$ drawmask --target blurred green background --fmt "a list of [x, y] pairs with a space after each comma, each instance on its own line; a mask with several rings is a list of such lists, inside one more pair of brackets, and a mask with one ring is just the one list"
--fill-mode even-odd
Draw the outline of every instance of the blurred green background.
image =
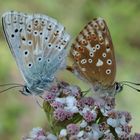
[[[65, 26], [67, 30], [72, 36], [72, 41], [85, 25], [87, 22], [96, 17], [103, 17], [106, 21], [109, 27], [113, 41], [115, 50], [117, 65], [117, 75], [116, 80], [121, 81], [123, 80], [136, 81], [140, 82], [140, 8], [140, 1], [136, 0], [125, 0], [121, 1], [115, 0], [0, 0], [0, 14], [2, 15], [5, 11], [14, 10], [29, 13], [43, 13], [55, 18]], [[45, 113], [38, 106], [32, 97], [26, 97], [18, 93], [18, 90], [12, 90], [5, 93], [0, 94], [0, 140], [19, 140], [25, 135], [34, 127], [40, 126], [43, 127], [47, 126], [45, 119]], [[16, 82], [23, 83], [22, 78], [15, 63], [15, 61], [11, 54], [6, 42], [2, 31], [2, 27], [0, 25], [0, 84]], [[131, 112], [133, 119], [131, 123], [133, 127], [132, 130], [134, 132], [140, 132], [140, 93], [138, 93], [132, 89], [125, 87], [124, 89], [116, 98], [117, 109], [126, 111]], [[62, 79], [68, 82], [81, 86], [83, 90], [87, 89], [89, 87], [85, 83], [79, 80], [74, 76], [68, 72], [65, 71], [65, 73], [59, 75], [60, 79]]]

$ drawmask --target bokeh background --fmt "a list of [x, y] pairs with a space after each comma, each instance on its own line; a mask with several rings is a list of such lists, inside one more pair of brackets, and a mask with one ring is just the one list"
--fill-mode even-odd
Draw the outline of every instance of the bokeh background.
[[[5, 11], [14, 10], [29, 13], [43, 13], [55, 18], [64, 25], [69, 33], [71, 34], [72, 38], [71, 43], [73, 40], [87, 22], [96, 17], [103, 17], [108, 24], [110, 30], [114, 45], [116, 57], [117, 65], [117, 74], [116, 78], [118, 81], [127, 80], [132, 81], [136, 81], [140, 82], [140, 8], [140, 1], [136, 0], [125, 0], [121, 1], [115, 0], [0, 0], [0, 14], [2, 15]], [[24, 136], [34, 127], [40, 126], [41, 127], [47, 127], [46, 119], [45, 114], [41, 108], [39, 108], [35, 101], [32, 97], [26, 97], [22, 95], [15, 89], [0, 94], [0, 140], [19, 140]], [[0, 23], [0, 84], [9, 83], [23, 83], [22, 78], [19, 72], [14, 59], [11, 54], [3, 35], [2, 27]], [[140, 132], [140, 93], [139, 93], [128, 87], [125, 87], [124, 89], [116, 98], [117, 109], [126, 111], [131, 112], [133, 119], [131, 123], [133, 127], [132, 130], [134, 132]], [[78, 80], [75, 76], [66, 71], [59, 74], [58, 77], [63, 80], [64, 80], [73, 84], [78, 84], [83, 90], [88, 89], [88, 85], [82, 81]], [[2, 90], [1, 86], [0, 90]]]

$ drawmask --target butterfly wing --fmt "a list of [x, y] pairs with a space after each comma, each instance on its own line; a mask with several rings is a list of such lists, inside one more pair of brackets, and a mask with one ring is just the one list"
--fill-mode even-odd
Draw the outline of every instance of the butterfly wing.
[[[23, 13], [15, 12], [8, 12], [4, 14], [2, 19], [4, 32], [9, 45], [11, 51], [15, 58], [19, 68], [23, 76], [26, 83], [29, 87], [34, 88], [39, 85], [39, 88], [44, 88], [49, 81], [53, 81], [55, 73], [57, 72], [57, 70], [65, 67], [66, 48], [70, 39], [70, 37], [65, 31], [64, 26], [59, 23], [54, 19], [50, 17], [43, 15], [37, 14], [31, 15], [27, 15]], [[36, 83], [40, 82], [40, 85]]]
[[89, 22], [79, 34], [76, 39], [71, 48], [71, 56], [75, 63], [74, 64], [74, 69], [78, 72], [81, 77], [87, 80], [91, 83], [94, 84], [96, 83], [100, 84], [104, 86], [109, 86], [113, 84], [114, 82], [116, 71], [116, 65], [114, 53], [114, 50], [111, 37], [107, 26], [105, 22], [102, 18], [98, 18]]

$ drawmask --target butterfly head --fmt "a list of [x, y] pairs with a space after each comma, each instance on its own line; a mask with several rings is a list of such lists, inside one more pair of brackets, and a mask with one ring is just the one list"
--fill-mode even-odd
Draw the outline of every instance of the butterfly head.
[[140, 83], [138, 83], [127, 81], [123, 81], [119, 82], [115, 82], [113, 86], [113, 88], [115, 95], [120, 92], [122, 91], [124, 86], [127, 86], [137, 91], [138, 92], [140, 92], [140, 89], [138, 88], [140, 85]]
[[26, 95], [24, 96], [32, 95], [32, 92], [31, 91], [27, 86], [26, 84], [21, 91], [20, 89], [21, 94]]
[[94, 95], [99, 95], [100, 97], [105, 96], [115, 96], [115, 95], [123, 90], [123, 85], [121, 83], [117, 82], [116, 82], [112, 85], [107, 85], [109, 86], [101, 85], [103, 84], [96, 82], [98, 83], [94, 83], [93, 86], [92, 84], [94, 93], [97, 93]]
[[121, 83], [117, 82], [115, 82], [114, 86], [115, 84], [115, 94], [116, 94], [122, 91], [123, 89], [123, 85]]

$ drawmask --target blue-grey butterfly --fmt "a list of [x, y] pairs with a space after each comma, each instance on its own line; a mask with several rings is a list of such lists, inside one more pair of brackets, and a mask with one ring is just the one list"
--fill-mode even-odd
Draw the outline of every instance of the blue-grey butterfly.
[[3, 14], [2, 18], [2, 22], [4, 33], [11, 51], [14, 57], [25, 81], [24, 89], [20, 92], [25, 95], [40, 95], [46, 90], [51, 87], [51, 85], [55, 80], [55, 75], [58, 70], [65, 68], [65, 64], [66, 50], [67, 47], [70, 39], [70, 35], [66, 32], [64, 26], [62, 25], [56, 20], [48, 16], [39, 14], [34, 14], [30, 15], [18, 12], [12, 11], [11, 12], [7, 12]]

